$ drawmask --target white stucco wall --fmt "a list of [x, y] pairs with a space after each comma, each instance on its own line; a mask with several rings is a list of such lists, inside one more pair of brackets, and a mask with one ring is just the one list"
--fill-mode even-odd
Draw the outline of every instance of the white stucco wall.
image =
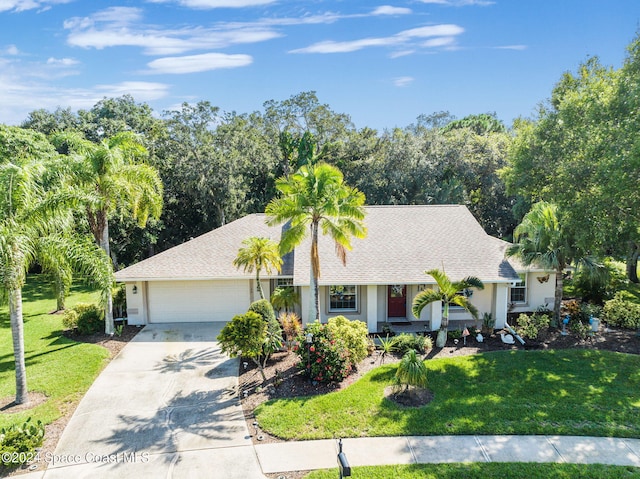
[[490, 283], [485, 285], [484, 290], [473, 289], [473, 293], [469, 300], [476, 308], [478, 311], [478, 319], [475, 321], [470, 313], [461, 308], [451, 307], [449, 321], [467, 321], [467, 327], [474, 325], [481, 326], [482, 322], [482, 316], [484, 312], [493, 313], [493, 306], [494, 284]]
[[[125, 284], [126, 290], [127, 312], [128, 324], [133, 325], [143, 325], [147, 323], [146, 308], [146, 282], [130, 282]], [[136, 294], [133, 294], [134, 286], [136, 290]]]
[[[511, 312], [515, 313], [526, 312], [531, 312], [546, 305], [549, 309], [553, 309], [553, 305], [555, 292], [555, 273], [548, 273], [549, 277], [548, 281], [543, 281], [547, 273], [541, 272], [526, 272], [526, 303], [514, 303]], [[543, 282], [539, 282], [538, 278], [542, 278]]]

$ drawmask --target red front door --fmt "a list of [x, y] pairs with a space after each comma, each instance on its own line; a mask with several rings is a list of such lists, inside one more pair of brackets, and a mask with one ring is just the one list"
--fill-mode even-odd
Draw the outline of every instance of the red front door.
[[388, 317], [393, 318], [406, 318], [406, 285], [388, 285]]

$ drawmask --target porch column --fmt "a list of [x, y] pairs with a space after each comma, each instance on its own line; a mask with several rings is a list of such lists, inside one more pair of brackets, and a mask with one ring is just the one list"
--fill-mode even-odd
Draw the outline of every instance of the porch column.
[[440, 328], [442, 320], [442, 301], [435, 301], [429, 305], [431, 309], [430, 314], [431, 312], [431, 330], [434, 331], [438, 330]]
[[367, 322], [368, 330], [371, 334], [377, 332], [378, 312], [378, 308], [377, 295], [378, 289], [377, 285], [367, 285]]
[[310, 297], [310, 288], [307, 286], [301, 286], [300, 289], [301, 318], [303, 326], [308, 324], [309, 320], [309, 308], [305, 306], [309, 305]]
[[504, 328], [506, 323], [507, 317], [509, 294], [509, 284], [500, 283], [495, 285], [495, 316], [494, 314], [495, 322], [495, 328], [499, 329]]

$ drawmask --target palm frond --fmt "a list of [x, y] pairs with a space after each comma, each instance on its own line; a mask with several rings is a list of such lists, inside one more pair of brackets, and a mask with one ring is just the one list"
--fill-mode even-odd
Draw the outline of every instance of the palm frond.
[[415, 317], [419, 318], [422, 311], [426, 306], [434, 302], [441, 301], [445, 299], [441, 291], [430, 289], [426, 289], [426, 290], [419, 292], [415, 297], [412, 304], [412, 312]]
[[474, 319], [478, 319], [478, 311], [476, 307], [471, 303], [469, 299], [464, 296], [460, 295], [456, 295], [449, 299], [450, 304], [454, 304], [463, 308], [471, 314]]
[[484, 290], [484, 283], [478, 278], [474, 276], [468, 276], [459, 281], [454, 283], [454, 287], [457, 288], [457, 292], [469, 288], [475, 288], [479, 290]]

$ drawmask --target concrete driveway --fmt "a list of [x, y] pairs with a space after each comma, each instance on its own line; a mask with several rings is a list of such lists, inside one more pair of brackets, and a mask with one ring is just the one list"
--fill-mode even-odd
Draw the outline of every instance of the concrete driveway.
[[52, 479], [73, 477], [95, 479], [121, 477], [152, 478], [263, 478], [236, 393], [238, 360], [232, 360], [223, 354], [215, 340], [222, 327], [221, 323], [176, 323], [146, 326], [103, 371], [83, 398], [63, 434], [53, 456], [44, 458], [49, 467], [42, 477]]

